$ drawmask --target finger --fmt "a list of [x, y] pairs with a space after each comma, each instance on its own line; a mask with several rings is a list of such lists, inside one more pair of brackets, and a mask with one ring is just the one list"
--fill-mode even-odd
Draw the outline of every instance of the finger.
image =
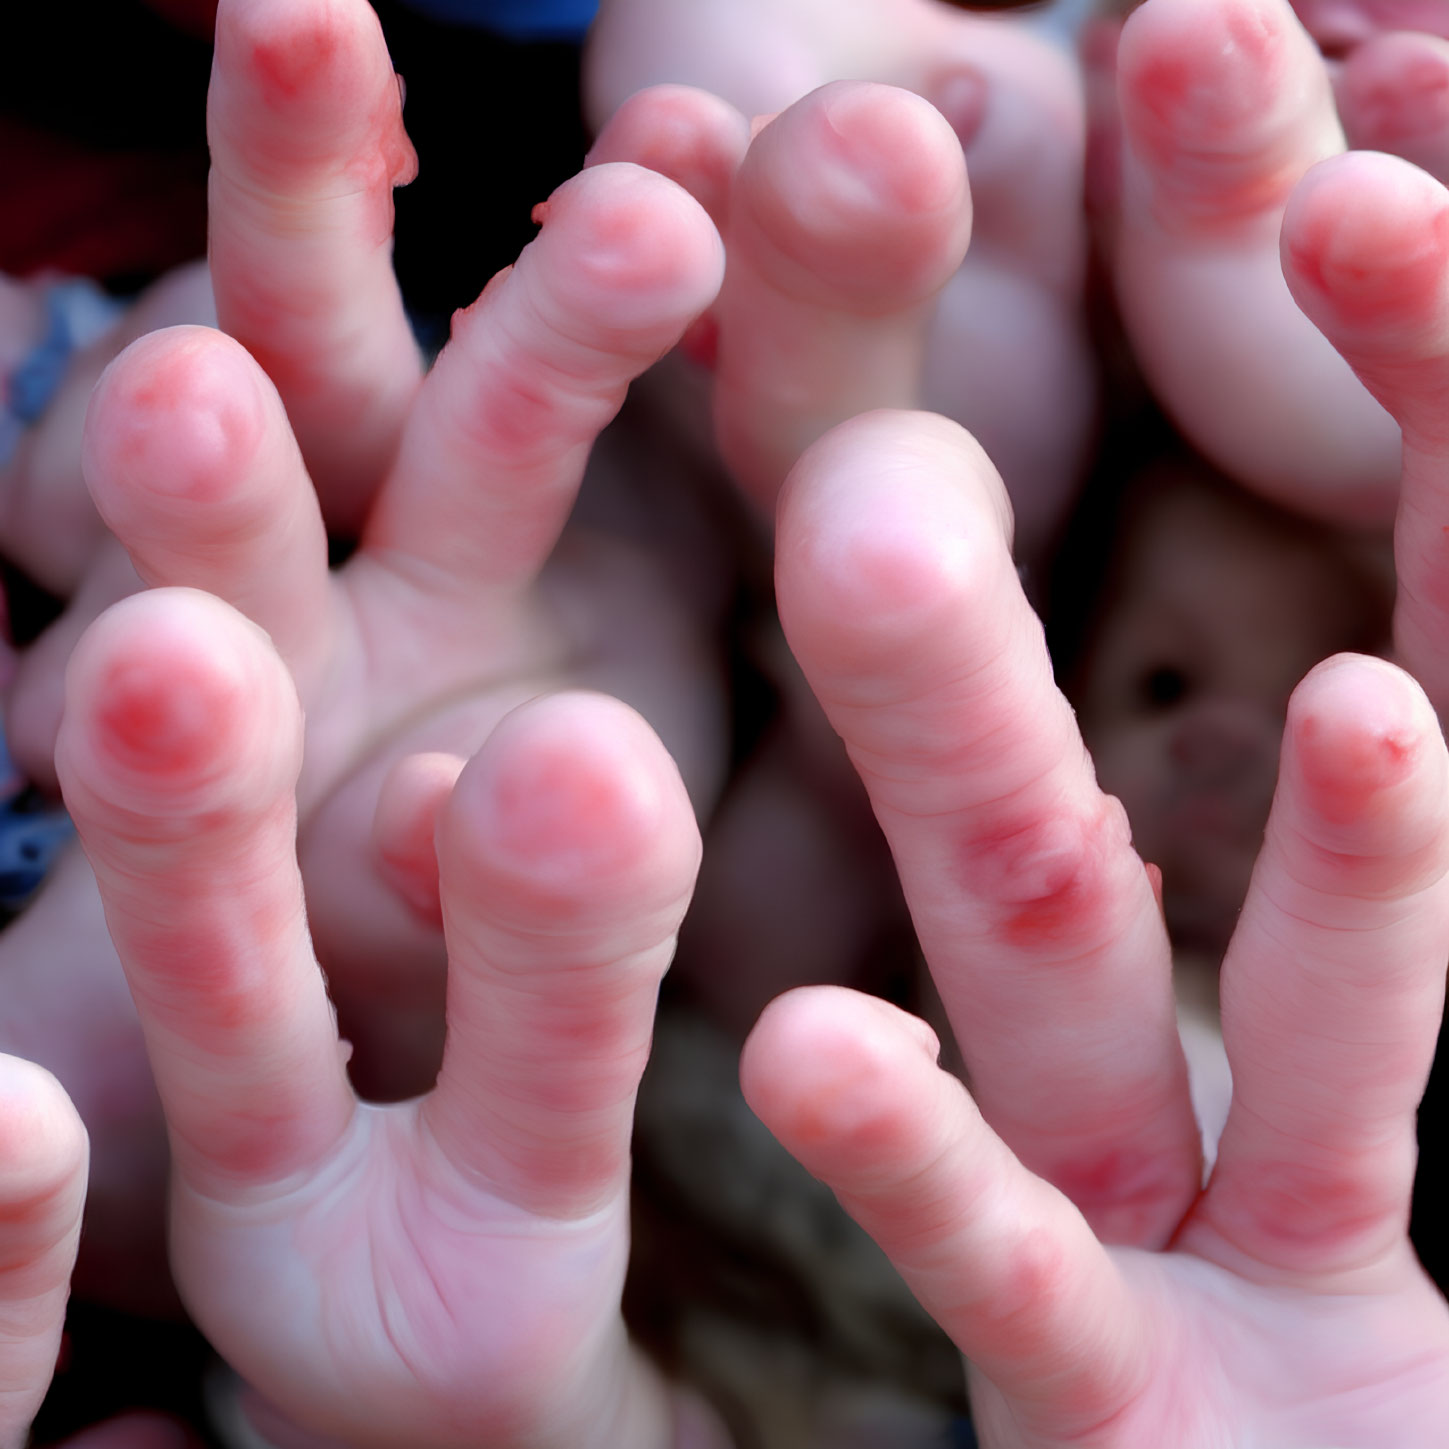
[[353, 1108], [325, 990], [308, 942], [295, 850], [294, 790], [301, 754], [301, 717], [291, 680], [262, 635], [221, 602], [189, 591], [159, 590], [135, 596], [110, 610], [83, 638], [72, 657], [57, 762], [67, 802], [96, 875], [110, 928], [140, 1015], [179, 1170], [201, 1191], [233, 1192], [242, 1182], [269, 1182], [312, 1163], [338, 1141]]
[[391, 267], [392, 190], [414, 176], [417, 161], [403, 129], [400, 91], [375, 14], [363, 0], [228, 0], [219, 10], [207, 122], [211, 154], [209, 249], [220, 325], [257, 357], [283, 397], [331, 528], [354, 535], [393, 456], [422, 368]]
[[106, 523], [126, 546], [139, 574], [150, 586], [193, 586], [220, 597], [265, 629], [304, 687], [321, 673], [335, 637], [326, 538], [313, 491], [276, 390], [242, 347], [218, 331], [201, 328], [175, 328], [151, 334], [129, 347], [110, 367], [98, 385], [87, 417], [84, 462], [90, 490]]
[[1296, 300], [1403, 428], [1402, 479], [1394, 539], [1398, 586], [1394, 620], [1395, 654], [1423, 685], [1438, 710], [1449, 710], [1449, 653], [1443, 645], [1449, 629], [1449, 575], [1444, 566], [1449, 509], [1449, 440], [1443, 423], [1449, 415], [1449, 192], [1414, 166], [1384, 156], [1353, 154], [1322, 165], [1302, 181], [1289, 207], [1283, 233], [1284, 268]]
[[663, 354], [716, 295], [723, 263], [721, 244], [706, 215], [686, 193], [660, 176], [630, 165], [595, 166], [560, 187], [546, 204], [544, 229], [511, 269], [495, 278], [474, 305], [454, 318], [454, 337], [432, 370], [412, 412], [396, 465], [369, 520], [363, 547], [367, 558], [413, 583], [424, 595], [486, 597], [531, 583], [568, 516], [591, 446], [621, 405], [630, 381]]
[[868, 407], [917, 405], [931, 303], [962, 261], [970, 232], [971, 208], [960, 144], [939, 111], [908, 92], [859, 82], [840, 82], [816, 91], [773, 120], [754, 140], [737, 176], [728, 232], [729, 266], [718, 309], [720, 328], [715, 413], [720, 448], [741, 486], [768, 513], [789, 468], [807, 445], [834, 424]]
[[[725, 232], [733, 181], [750, 142], [751, 124], [731, 104], [705, 91], [686, 86], [662, 85], [647, 88], [626, 100], [605, 124], [584, 162], [586, 167], [613, 162], [630, 162], [663, 175], [684, 188], [702, 206], [719, 232]], [[683, 353], [712, 368], [717, 360], [718, 320], [711, 310], [694, 321], [679, 340]]]
[[379, 871], [392, 885], [399, 896], [420, 919], [441, 929], [442, 921], [435, 836], [439, 820], [465, 763], [460, 757], [440, 752], [407, 755], [388, 772], [378, 797], [372, 835]]
[[1334, 80], [1339, 112], [1351, 149], [1391, 152], [1419, 166], [1444, 183], [1449, 183], [1449, 41], [1430, 35], [1388, 32], [1377, 36], [1351, 51]]
[[516, 1205], [547, 1216], [584, 1216], [616, 1196], [626, 1184], [633, 1100], [648, 1051], [657, 992], [699, 863], [698, 831], [679, 775], [646, 725], [625, 706], [600, 696], [566, 695], [525, 706], [507, 718], [460, 779], [439, 831], [441, 888], [450, 959], [447, 1047], [438, 1086], [425, 1105], [426, 1122], [454, 1165]]
[[768, 1006], [744, 1048], [740, 1077], [748, 1104], [804, 1166], [834, 1189], [847, 1211], [875, 1238], [920, 1300], [978, 1369], [1018, 1405], [1014, 1428], [1069, 1442], [1117, 1416], [1145, 1384], [1149, 1355], [1146, 1328], [1113, 1264], [1078, 1212], [1058, 1192], [1025, 1171], [983, 1120], [959, 1082], [936, 1066], [937, 1044], [926, 1026], [885, 1003], [835, 987], [793, 991]]
[[1069, 707], [1055, 688], [1040, 626], [1022, 594], [1008, 547], [1005, 500], [993, 469], [965, 432], [927, 415], [874, 414], [838, 428], [804, 457], [782, 498], [776, 583], [786, 635], [833, 726], [844, 740], [892, 848], [922, 946], [964, 1053], [980, 1110], [1025, 1165], [1066, 1192], [1109, 1241], [1161, 1242], [1198, 1188], [1198, 1150], [1175, 1028], [1165, 930], [1119, 803], [1099, 791]]
[[103, 335], [71, 358], [66, 375], [44, 413], [25, 433], [14, 460], [4, 469], [0, 497], [0, 528], [7, 556], [20, 564], [29, 576], [59, 596], [69, 596], [79, 585], [107, 534], [87, 491], [81, 464], [80, 443], [89, 397], [103, 369], [125, 345], [149, 331], [182, 323], [215, 324], [215, 313], [206, 263], [198, 262], [173, 269], [148, 288]]
[[725, 227], [734, 176], [750, 143], [750, 123], [732, 105], [709, 92], [686, 86], [660, 85], [643, 90], [625, 101], [602, 128], [586, 159], [585, 167], [614, 162], [633, 163], [667, 177], [689, 192], [721, 231]]
[[1124, 320], [1149, 381], [1190, 438], [1232, 477], [1293, 508], [1347, 523], [1388, 521], [1396, 489], [1398, 440], [1391, 421], [1297, 312], [1283, 282], [1276, 241], [1288, 193], [1309, 165], [1344, 149], [1324, 63], [1285, 0], [1150, 0], [1128, 20], [1120, 40], [1118, 68], [1124, 143], [1124, 195], [1115, 270]]
[[87, 1138], [79, 1117], [58, 1081], [43, 1069], [16, 1057], [0, 1055], [0, 1342], [0, 1443], [7, 1449], [21, 1449], [54, 1372], [81, 1226], [87, 1175]]
[[1291, 700], [1279, 784], [1262, 854], [1223, 970], [1223, 1031], [1232, 1069], [1234, 1097], [1211, 1184], [1186, 1240], [1199, 1249], [1209, 1235], [1250, 1276], [1334, 1275], [1379, 1265], [1402, 1250], [1415, 1165], [1415, 1112], [1433, 1056], [1449, 955], [1449, 763], [1431, 708], [1409, 677], [1383, 661], [1342, 655], [1314, 669]]

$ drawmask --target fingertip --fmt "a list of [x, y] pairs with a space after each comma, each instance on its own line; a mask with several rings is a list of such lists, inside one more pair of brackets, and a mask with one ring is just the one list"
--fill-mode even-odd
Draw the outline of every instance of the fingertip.
[[458, 853], [486, 882], [491, 911], [508, 918], [546, 913], [554, 923], [620, 908], [636, 914], [651, 904], [664, 909], [691, 887], [699, 856], [698, 833], [680, 775], [649, 726], [631, 708], [605, 696], [571, 693], [533, 701], [508, 715], [462, 774], [444, 812], [440, 841], [446, 882], [449, 858]]
[[266, 774], [293, 780], [300, 762], [300, 710], [292, 682], [262, 632], [216, 598], [193, 591], [167, 589], [137, 594], [106, 611], [78, 642], [67, 671], [66, 706], [57, 753], [63, 787], [101, 795], [145, 816], [219, 795], [236, 800], [252, 797]]
[[85, 424], [84, 461], [87, 480], [99, 510], [112, 527], [124, 526], [135, 502], [214, 503], [224, 501], [247, 476], [272, 427], [286, 427], [274, 389], [243, 348], [218, 330], [182, 325], [149, 333], [126, 348], [105, 370], [92, 397]]
[[961, 144], [956, 130], [940, 125], [944, 118], [937, 108], [908, 90], [859, 81], [838, 81], [825, 86], [819, 94], [818, 116], [822, 137], [841, 164], [841, 173], [906, 212], [928, 213], [948, 210], [962, 201], [962, 173], [954, 163], [954, 152]]
[[[660, 347], [671, 344], [680, 329], [714, 300], [723, 277], [724, 253], [719, 234], [704, 209], [680, 184], [631, 162], [608, 162], [591, 167], [562, 184], [549, 198], [544, 229], [532, 245], [548, 252], [558, 246], [568, 251], [568, 266], [555, 268], [551, 283], [567, 335], [577, 334], [577, 318], [569, 328], [568, 309], [624, 336], [661, 334]], [[523, 271], [531, 246], [519, 261]]]
[[1118, 55], [1119, 92], [1126, 149], [1149, 177], [1156, 219], [1171, 229], [1200, 230], [1274, 214], [1307, 164], [1343, 147], [1327, 75], [1320, 54], [1283, 0], [1149, 0], [1124, 23]]
[[1125, 110], [1137, 136], [1175, 151], [1184, 142], [1207, 149], [1245, 123], [1261, 122], [1269, 108], [1264, 101], [1282, 94], [1291, 69], [1306, 57], [1311, 46], [1285, 5], [1267, 0], [1160, 0], [1138, 7], [1122, 26], [1116, 61]]
[[249, 126], [255, 132], [292, 130], [297, 159], [305, 158], [312, 142], [334, 136], [339, 128], [360, 121], [395, 139], [395, 169], [404, 170], [411, 151], [401, 127], [402, 102], [379, 21], [371, 7], [352, 0], [232, 0], [219, 11], [215, 37], [218, 77], [223, 81], [222, 94], [236, 106], [231, 119]]
[[790, 991], [767, 1006], [743, 1047], [740, 1070], [742, 1090], [749, 1106], [782, 1143], [810, 1169], [831, 1181], [844, 1172], [887, 1170], [917, 1151], [921, 1132], [930, 1128], [933, 1114], [916, 1115], [922, 1073], [936, 1074], [940, 1041], [925, 1023], [879, 999], [838, 987], [808, 987]]
[[1403, 31], [1389, 31], [1375, 35], [1353, 48], [1344, 60], [1335, 79], [1335, 92], [1350, 145], [1357, 150], [1382, 150], [1418, 161], [1421, 147], [1426, 153], [1425, 159], [1444, 155], [1444, 138], [1449, 132], [1449, 42], [1440, 37]]
[[1297, 301], [1316, 321], [1328, 307], [1330, 320], [1378, 330], [1387, 322], [1411, 322], [1441, 307], [1449, 268], [1449, 194], [1429, 176], [1407, 162], [1386, 155], [1354, 152], [1326, 160], [1307, 172], [1290, 197], [1283, 225], [1282, 246], [1285, 275]]
[[754, 141], [741, 167], [731, 224], [745, 218], [749, 226], [732, 234], [732, 245], [745, 246], [762, 275], [788, 292], [872, 312], [900, 310], [932, 297], [961, 264], [970, 237], [972, 208], [961, 144], [949, 121], [924, 98], [895, 87], [860, 81], [836, 81], [812, 93], [769, 122]]
[[[789, 477], [781, 500], [777, 549], [777, 587], [786, 634], [808, 637], [807, 652], [818, 661], [840, 652], [854, 656], [889, 649], [960, 610], [963, 600], [1010, 572], [1010, 508], [999, 475], [974, 440], [957, 425], [932, 414], [875, 411], [835, 427], [807, 450]], [[838, 636], [839, 650], [827, 644]]]
[[586, 168], [609, 162], [632, 162], [667, 177], [691, 193], [719, 228], [724, 224], [732, 182], [750, 142], [749, 122], [732, 104], [708, 92], [685, 85], [657, 85], [632, 95], [609, 119], [586, 158]]
[[[1289, 704], [1286, 733], [1291, 764], [1310, 809], [1332, 824], [1352, 825], [1372, 816], [1377, 803], [1400, 801], [1409, 785], [1416, 796], [1443, 797], [1446, 772], [1444, 750], [1434, 713], [1420, 687], [1404, 672], [1386, 661], [1359, 655], [1338, 655], [1316, 666], [1294, 692]], [[1442, 798], [1435, 814], [1445, 815]]]
[[5, 1219], [12, 1220], [28, 1206], [45, 1206], [67, 1191], [77, 1195], [74, 1207], [78, 1214], [89, 1156], [88, 1137], [78, 1112], [58, 1080], [46, 1069], [28, 1060], [0, 1054], [0, 1195]]

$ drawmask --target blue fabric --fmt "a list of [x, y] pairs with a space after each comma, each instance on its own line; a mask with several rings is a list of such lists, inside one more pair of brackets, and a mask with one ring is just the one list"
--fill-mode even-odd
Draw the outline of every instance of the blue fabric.
[[0, 466], [9, 461], [26, 429], [43, 415], [67, 375], [73, 352], [88, 345], [111, 325], [124, 307], [87, 279], [71, 279], [50, 284], [45, 291], [46, 333], [4, 384], [0, 400]]
[[40, 885], [57, 855], [73, 836], [73, 828], [63, 808], [44, 803], [30, 790], [11, 762], [0, 733], [0, 910], [14, 912], [22, 908]]
[[515, 40], [582, 40], [596, 12], [598, 0], [403, 0], [409, 7], [442, 21], [487, 29]]

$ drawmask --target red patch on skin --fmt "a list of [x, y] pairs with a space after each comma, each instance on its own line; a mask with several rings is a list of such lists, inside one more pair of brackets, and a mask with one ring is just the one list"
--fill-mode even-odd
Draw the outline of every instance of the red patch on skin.
[[1342, 823], [1358, 820], [1371, 810], [1377, 797], [1406, 778], [1413, 769], [1418, 755], [1416, 739], [1391, 731], [1370, 733], [1333, 731], [1327, 739], [1320, 720], [1309, 715], [1297, 725], [1296, 738], [1300, 771], [1311, 790], [1310, 807], [1331, 821]]
[[341, 47], [341, 40], [336, 30], [328, 25], [305, 30], [300, 29], [281, 37], [267, 37], [253, 43], [251, 50], [252, 69], [266, 99], [272, 103], [289, 101], [315, 89], [325, 81]]
[[154, 493], [205, 501], [229, 495], [256, 453], [264, 428], [264, 419], [251, 380], [237, 377], [234, 362], [187, 345], [166, 350], [148, 360], [134, 384], [125, 383], [107, 409], [116, 458], [143, 488]]
[[1161, 1224], [1164, 1206], [1178, 1199], [1182, 1186], [1180, 1178], [1167, 1176], [1166, 1165], [1158, 1156], [1110, 1150], [1052, 1164], [1045, 1176], [1077, 1206], [1106, 1240], [1119, 1243], [1141, 1243], [1145, 1232]]
[[559, 410], [553, 392], [519, 372], [510, 374], [495, 366], [487, 369], [469, 396], [469, 407], [459, 420], [466, 435], [479, 450], [519, 466], [562, 449], [566, 442], [558, 430]]
[[1178, 114], [1188, 97], [1200, 64], [1196, 57], [1171, 54], [1156, 54], [1130, 77], [1132, 100], [1146, 111], [1162, 130], [1160, 134], [1134, 135], [1134, 141], [1140, 144], [1145, 141], [1154, 159], [1160, 164], [1166, 165], [1177, 155], [1178, 143], [1174, 130]]
[[265, 1180], [295, 1158], [299, 1124], [289, 1115], [264, 1116], [253, 1112], [221, 1123], [211, 1122], [203, 1153], [206, 1160], [218, 1170], [246, 1182]]
[[[1153, 124], [1132, 127], [1133, 141], [1161, 171], [1170, 174], [1184, 157], [1227, 161], [1226, 174], [1240, 173], [1252, 156], [1238, 158], [1221, 150], [1223, 139], [1234, 138], [1243, 126], [1256, 127], [1263, 113], [1262, 96], [1276, 94], [1286, 37], [1280, 25], [1252, 9], [1228, 4], [1209, 27], [1199, 25], [1197, 34], [1162, 37], [1148, 55], [1124, 72], [1123, 98], [1128, 107], [1145, 112]], [[1260, 180], [1251, 189], [1262, 190]], [[1202, 179], [1194, 177], [1194, 190]]]
[[1055, 1301], [1062, 1286], [1069, 1281], [1068, 1255], [1054, 1236], [1045, 1230], [1035, 1229], [1027, 1232], [1004, 1252], [1000, 1281], [995, 1283], [987, 1311], [991, 1319], [993, 1345], [997, 1352], [1029, 1351], [1040, 1328], [1042, 1312]]
[[1096, 921], [1107, 902], [1106, 866], [1112, 844], [1107, 820], [1085, 821], [1064, 815], [1048, 815], [1025, 824], [996, 831], [975, 830], [962, 849], [960, 876], [970, 893], [996, 914], [997, 929], [1008, 944], [1025, 949], [1051, 949], [1080, 936], [1084, 924]]
[[1326, 1250], [1347, 1249], [1373, 1232], [1382, 1232], [1402, 1209], [1396, 1186], [1385, 1180], [1382, 1170], [1357, 1170], [1347, 1161], [1340, 1170], [1301, 1170], [1260, 1163], [1243, 1189], [1233, 1195], [1237, 1201], [1214, 1205], [1214, 1218], [1246, 1218], [1255, 1236], [1293, 1254], [1296, 1249], [1306, 1250], [1311, 1262]]
[[[391, 190], [414, 179], [418, 160], [403, 125], [401, 90], [397, 76], [389, 74], [369, 100], [357, 92], [357, 83], [370, 71], [348, 64], [354, 38], [341, 21], [300, 28], [280, 37], [265, 37], [252, 43], [250, 51], [251, 71], [265, 106], [294, 118], [310, 142], [321, 126], [329, 136], [342, 117], [341, 154], [322, 153], [330, 164], [341, 166], [370, 203], [363, 233], [375, 246], [385, 243], [392, 233], [394, 217]], [[315, 146], [290, 146], [285, 134], [269, 149], [283, 175], [296, 167], [308, 172], [316, 166]]]
[[489, 853], [509, 862], [507, 870], [525, 892], [527, 878], [538, 871], [544, 893], [582, 894], [593, 901], [597, 874], [622, 857], [626, 861], [646, 837], [630, 794], [631, 781], [615, 779], [606, 768], [576, 758], [577, 748], [568, 744], [559, 750], [536, 747], [516, 758], [511, 769], [501, 775], [493, 789]]
[[[1293, 266], [1304, 280], [1329, 299], [1347, 319], [1373, 326], [1384, 312], [1399, 316], [1418, 314], [1431, 304], [1449, 269], [1449, 206], [1411, 227], [1378, 224], [1370, 237], [1361, 217], [1346, 217], [1343, 208], [1312, 208], [1300, 217], [1288, 249]], [[1341, 236], [1351, 226], [1352, 236]]]
[[178, 685], [176, 665], [172, 661], [154, 660], [122, 664], [113, 668], [98, 691], [97, 726], [105, 748], [130, 768], [139, 768], [161, 778], [186, 778], [214, 759], [226, 731], [218, 729], [218, 718], [224, 718], [223, 705], [204, 684]]
[[194, 349], [186, 347], [162, 349], [159, 354], [148, 358], [143, 368], [137, 368], [140, 377], [128, 381], [127, 396], [132, 407], [157, 411], [168, 410], [191, 392], [191, 379], [195, 376], [196, 357]]
[[540, 227], [545, 225], [553, 205], [549, 199], [535, 204], [530, 214], [533, 224]]

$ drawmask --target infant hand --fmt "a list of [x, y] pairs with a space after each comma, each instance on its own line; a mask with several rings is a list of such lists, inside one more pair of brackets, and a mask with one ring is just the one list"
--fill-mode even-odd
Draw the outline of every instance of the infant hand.
[[450, 791], [418, 790], [409, 808], [436, 821], [436, 890], [450, 953], [447, 1054], [434, 1091], [393, 1108], [360, 1104], [349, 1086], [332, 1010], [308, 938], [295, 847], [295, 789], [302, 753], [302, 719], [290, 675], [262, 634], [214, 598], [162, 589], [123, 602], [93, 627], [74, 654], [58, 757], [67, 800], [92, 861], [141, 1017], [174, 1151], [171, 1240], [178, 1283], [199, 1324], [278, 1415], [309, 1432], [360, 1445], [666, 1446], [673, 1430], [667, 1393], [628, 1345], [618, 1307], [628, 1246], [628, 1148], [633, 1098], [648, 1049], [655, 997], [698, 863], [698, 832], [678, 773], [641, 719], [613, 700], [577, 694], [533, 702], [508, 715]]
[[1449, 951], [1449, 759], [1428, 703], [1407, 675], [1380, 661], [1345, 655], [1316, 668], [1293, 696], [1272, 823], [1223, 972], [1223, 1023], [1236, 1094], [1210, 1182], [1200, 1188], [1196, 1134], [1171, 1019], [1166, 934], [1114, 803], [1100, 796], [1009, 565], [998, 481], [969, 440], [932, 419], [874, 416], [835, 431], [807, 455], [786, 489], [779, 534], [781, 617], [802, 665], [860, 769], [893, 849], [931, 968], [966, 1058], [972, 1094], [935, 1066], [936, 1041], [923, 1025], [880, 1003], [829, 988], [792, 994], [768, 1009], [747, 1047], [742, 1072], [750, 1104], [874, 1235], [972, 1363], [977, 1428], [990, 1446], [1141, 1445], [1419, 1446], [1434, 1441], [1449, 1413], [1449, 1311], [1415, 1260], [1406, 1236], [1417, 1105], [1432, 1055]]

